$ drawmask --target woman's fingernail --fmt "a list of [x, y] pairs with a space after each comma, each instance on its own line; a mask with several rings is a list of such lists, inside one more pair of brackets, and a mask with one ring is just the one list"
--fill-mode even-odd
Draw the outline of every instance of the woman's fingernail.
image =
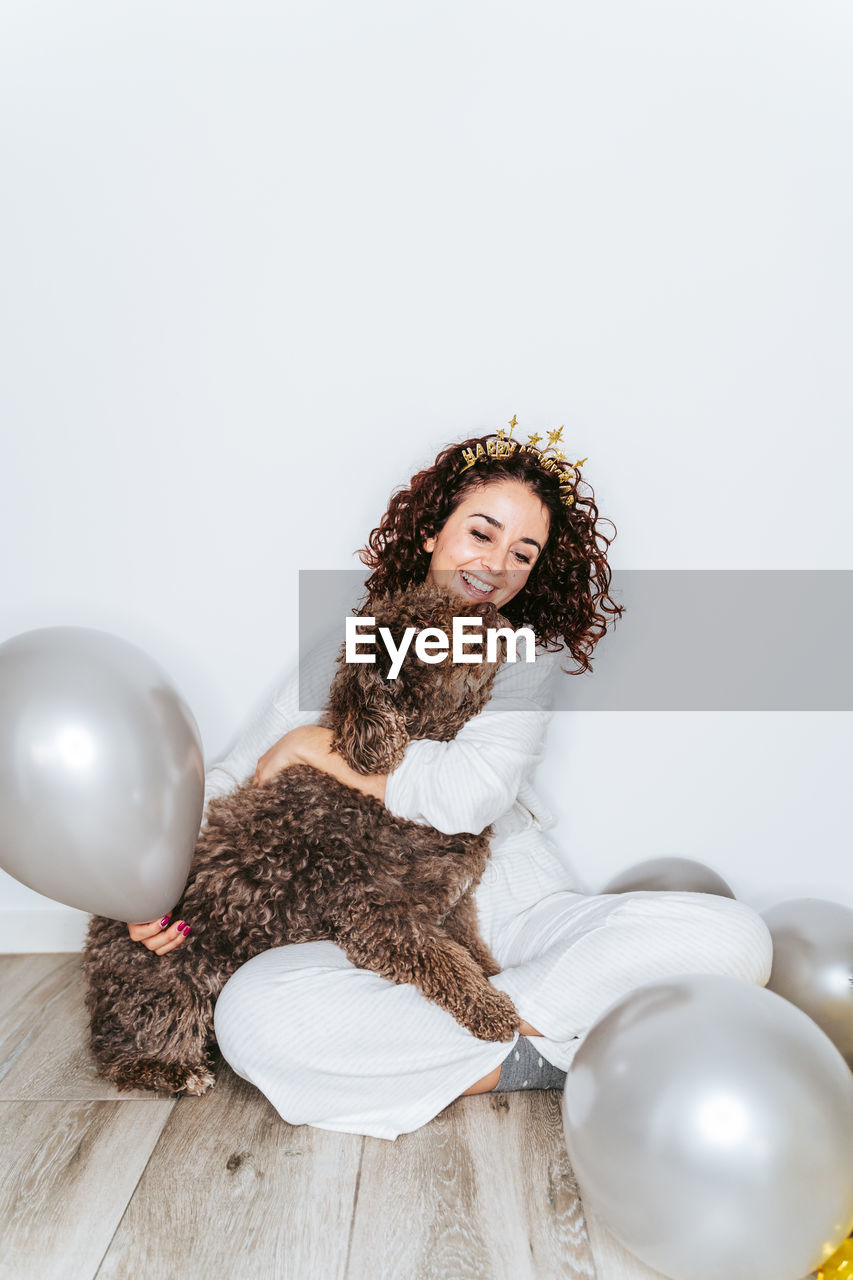
[[186, 923], [183, 930], [184, 937], [188, 936], [191, 930], [191, 926]]
[[182, 920], [177, 923], [177, 929], [180, 933], [183, 929], [183, 927], [185, 922]]
[[161, 927], [165, 927], [169, 923], [170, 917], [168, 914], [160, 922]]

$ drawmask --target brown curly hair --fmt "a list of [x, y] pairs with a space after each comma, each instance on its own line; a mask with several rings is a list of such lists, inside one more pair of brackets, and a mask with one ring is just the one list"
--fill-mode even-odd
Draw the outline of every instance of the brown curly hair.
[[[571, 675], [591, 670], [590, 655], [607, 630], [607, 615], [621, 616], [625, 607], [615, 603], [609, 594], [611, 573], [605, 553], [616, 534], [615, 524], [610, 539], [599, 531], [600, 517], [591, 487], [581, 478], [579, 466], [561, 462], [553, 472], [541, 467], [536, 454], [521, 448], [506, 456], [482, 455], [472, 467], [462, 470], [463, 451], [499, 438], [492, 434], [444, 447], [433, 464], [415, 475], [408, 486], [393, 491], [386, 513], [357, 555], [373, 572], [365, 582], [369, 600], [385, 593], [399, 591], [426, 577], [431, 555], [423, 548], [423, 538], [438, 534], [468, 493], [495, 480], [509, 478], [525, 483], [539, 498], [550, 514], [549, 538], [522, 591], [500, 610], [514, 627], [530, 626], [542, 647], [553, 652], [565, 645], [578, 665]], [[570, 490], [576, 500], [567, 508], [560, 495], [559, 472], [573, 470], [576, 478]]]

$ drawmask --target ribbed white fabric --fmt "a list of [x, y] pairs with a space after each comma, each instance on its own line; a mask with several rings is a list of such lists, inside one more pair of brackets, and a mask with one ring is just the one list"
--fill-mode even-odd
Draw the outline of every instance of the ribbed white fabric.
[[[548, 1061], [567, 1069], [585, 1031], [613, 1001], [646, 980], [690, 972], [720, 972], [765, 985], [771, 972], [772, 946], [767, 926], [753, 909], [723, 897], [673, 892], [591, 896], [578, 892], [573, 874], [545, 833], [554, 823], [532, 788], [532, 772], [542, 753], [553, 679], [563, 655], [538, 654], [535, 664], [508, 664], [498, 673], [489, 704], [449, 743], [414, 741], [386, 785], [386, 804], [393, 814], [453, 832], [495, 827], [490, 863], [476, 892], [482, 934], [503, 970], [489, 980], [512, 996], [520, 1015], [544, 1034], [535, 1043]], [[320, 941], [277, 948], [255, 957], [234, 974], [221, 993], [215, 1012], [216, 1033], [223, 1055], [237, 1073], [257, 1085], [287, 1122], [392, 1139], [427, 1122], [472, 1084], [501, 1064], [515, 1042], [481, 1042], [412, 985], [397, 985], [368, 970], [354, 967], [335, 943]], [[207, 778], [206, 798], [228, 791], [253, 773], [259, 756], [293, 726], [317, 721], [317, 712], [298, 710], [298, 680], [295, 674], [280, 686], [270, 706]], [[340, 646], [339, 636], [320, 645], [303, 672], [303, 682], [317, 691], [316, 706], [321, 708]]]

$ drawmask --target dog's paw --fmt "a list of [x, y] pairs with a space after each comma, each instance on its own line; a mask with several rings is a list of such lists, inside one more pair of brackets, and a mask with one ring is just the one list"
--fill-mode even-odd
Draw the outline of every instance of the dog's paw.
[[479, 1039], [490, 1041], [510, 1041], [520, 1026], [521, 1019], [510, 997], [505, 993], [495, 988], [492, 992], [469, 1005], [460, 1021]]
[[180, 1068], [184, 1073], [184, 1079], [181, 1088], [175, 1091], [191, 1096], [201, 1096], [215, 1084], [215, 1076], [211, 1070], [203, 1064], [197, 1066]]
[[130, 1063], [108, 1068], [104, 1073], [121, 1091], [137, 1088], [168, 1092], [174, 1095], [184, 1094], [194, 1096], [203, 1095], [216, 1081], [208, 1063], [190, 1064], [165, 1063], [153, 1058], [143, 1058]]

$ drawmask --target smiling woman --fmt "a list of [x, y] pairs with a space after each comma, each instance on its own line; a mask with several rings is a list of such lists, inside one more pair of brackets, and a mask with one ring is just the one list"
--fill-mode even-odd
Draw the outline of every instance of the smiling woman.
[[[770, 932], [755, 911], [727, 898], [671, 892], [585, 896], [547, 832], [553, 821], [533, 788], [533, 773], [543, 752], [554, 684], [568, 655], [583, 672], [610, 616], [623, 612], [609, 597], [608, 539], [603, 535], [591, 490], [557, 448], [562, 431], [548, 433], [553, 452], [538, 450], [539, 436], [520, 446], [503, 432], [450, 446], [395, 495], [360, 555], [371, 570], [359, 616], [365, 623], [377, 598], [428, 580], [460, 597], [460, 614], [493, 607], [515, 628], [529, 627], [536, 639], [535, 662], [504, 663], [495, 677], [489, 701], [449, 740], [413, 739], [392, 773], [360, 775], [331, 747], [331, 730], [307, 721], [300, 711], [298, 673], [284, 681], [270, 706], [207, 777], [206, 800], [231, 791], [252, 775], [259, 785], [293, 763], [307, 763], [380, 800], [392, 815], [451, 834], [491, 831], [489, 864], [475, 891], [479, 931], [501, 970], [487, 979], [513, 1001], [518, 1017], [512, 1043], [480, 1040], [410, 982], [394, 982], [379, 973], [356, 966], [337, 943], [328, 939], [287, 945], [257, 954], [233, 974], [219, 997], [214, 1019], [220, 1049], [235, 1071], [261, 1089], [287, 1122], [393, 1139], [426, 1123], [459, 1095], [499, 1089], [560, 1087], [581, 1037], [611, 1002], [649, 979], [688, 972], [726, 973], [764, 984], [770, 974]], [[416, 917], [421, 905], [403, 882], [398, 902], [377, 905], [376, 929], [396, 910]], [[342, 637], [336, 633], [311, 659], [331, 681]], [[142, 941], [153, 951], [188, 944], [155, 922]]]

